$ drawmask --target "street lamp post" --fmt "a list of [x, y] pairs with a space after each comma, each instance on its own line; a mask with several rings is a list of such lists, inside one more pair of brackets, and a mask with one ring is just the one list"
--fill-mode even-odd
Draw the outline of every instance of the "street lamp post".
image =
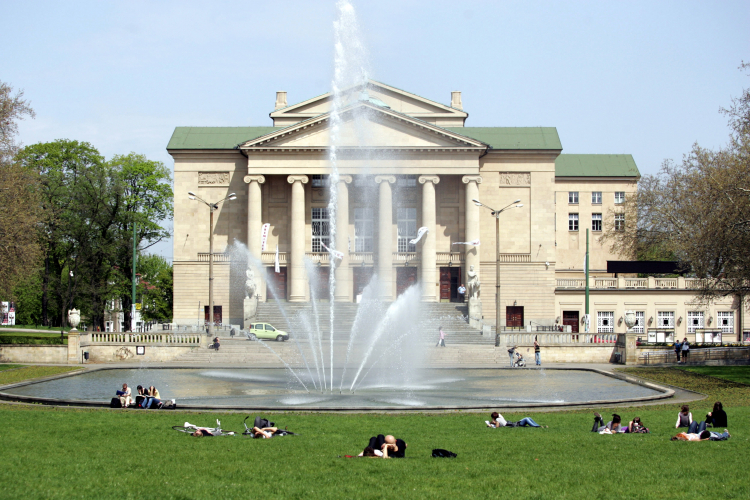
[[214, 203], [210, 203], [200, 198], [192, 192], [188, 192], [189, 199], [200, 201], [209, 207], [210, 211], [209, 242], [209, 337], [213, 338], [214, 328], [214, 311], [213, 288], [213, 227], [214, 213], [222, 202], [229, 200], [235, 200], [236, 196], [235, 193], [231, 193], [226, 198]]
[[480, 207], [484, 207], [490, 210], [492, 215], [496, 220], [496, 301], [496, 335], [500, 334], [500, 320], [501, 316], [500, 293], [500, 258], [499, 221], [499, 217], [501, 213], [509, 209], [515, 208], [519, 208], [524, 205], [520, 203], [520, 199], [515, 201], [501, 209], [496, 210], [484, 204], [477, 199], [473, 199], [474, 204]]

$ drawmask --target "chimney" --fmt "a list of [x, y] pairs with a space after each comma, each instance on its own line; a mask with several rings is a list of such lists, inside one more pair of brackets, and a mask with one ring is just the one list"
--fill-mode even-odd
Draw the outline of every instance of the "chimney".
[[461, 91], [452, 91], [451, 94], [451, 107], [460, 110], [463, 110], [461, 96]]
[[285, 91], [277, 91], [276, 94], [275, 110], [277, 110], [283, 108], [287, 106], [287, 92]]

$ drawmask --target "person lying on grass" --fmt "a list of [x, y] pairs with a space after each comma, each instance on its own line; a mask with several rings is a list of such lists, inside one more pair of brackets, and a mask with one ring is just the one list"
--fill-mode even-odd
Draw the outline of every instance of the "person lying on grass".
[[624, 433], [628, 432], [628, 427], [623, 427], [621, 424], [621, 417], [617, 414], [612, 414], [612, 420], [605, 425], [603, 419], [599, 413], [595, 412], [595, 417], [592, 432], [597, 432], [601, 434], [607, 434]]
[[255, 438], [269, 439], [273, 437], [279, 436], [283, 436], [288, 435], [293, 433], [289, 432], [285, 429], [279, 429], [276, 427], [265, 427], [263, 428], [253, 427], [252, 432], [252, 437]]
[[526, 417], [521, 420], [517, 422], [509, 422], [504, 419], [500, 413], [496, 412], [491, 412], [491, 421], [485, 421], [488, 427], [495, 428], [506, 427], [504, 426], [513, 427], [524, 426], [537, 427], [549, 427], [547, 426], [542, 426], [538, 424], [532, 419], [530, 417]]
[[708, 440], [713, 441], [722, 441], [726, 440], [731, 436], [726, 428], [723, 433], [713, 432], [706, 430], [699, 434], [693, 433], [688, 433], [682, 432], [671, 438], [672, 441], [680, 440], [683, 441], [704, 441]]
[[[398, 439], [391, 435], [386, 435], [378, 434], [380, 435], [371, 437], [367, 447], [365, 449], [370, 448], [376, 451], [379, 450], [385, 455], [395, 458], [404, 458], [407, 445], [402, 439]], [[359, 456], [364, 456], [364, 451]]]

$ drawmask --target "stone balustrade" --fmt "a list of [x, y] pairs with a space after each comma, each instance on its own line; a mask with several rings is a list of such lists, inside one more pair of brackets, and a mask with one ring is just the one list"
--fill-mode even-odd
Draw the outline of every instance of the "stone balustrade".
[[[265, 265], [273, 265], [275, 262], [275, 257], [276, 253], [275, 252], [262, 252], [262, 263]], [[279, 261], [280, 265], [286, 266], [288, 262], [288, 254], [285, 252], [279, 252]]]
[[551, 333], [536, 333], [523, 332], [519, 333], [502, 333], [498, 335], [499, 345], [504, 345], [529, 346], [534, 344], [535, 337], [540, 345], [563, 344], [579, 345], [588, 344], [615, 344], [618, 339], [618, 334], [591, 333], [587, 334], [579, 333], [565, 333], [561, 332]]
[[464, 263], [465, 259], [464, 256], [466, 255], [462, 252], [436, 252], [437, 260], [437, 265], [445, 265], [452, 264], [459, 265]]
[[[214, 252], [213, 257], [213, 263], [222, 262], [229, 262], [230, 258], [229, 254], [219, 253]], [[198, 262], [209, 262], [209, 252], [198, 252]]]
[[121, 333], [99, 332], [92, 332], [90, 335], [90, 344], [106, 343], [117, 344], [150, 344], [185, 345], [200, 345], [200, 334], [179, 334], [157, 333]]
[[[695, 290], [700, 289], [703, 284], [703, 280], [698, 278], [660, 278], [650, 277], [646, 278], [602, 277], [589, 277], [589, 289], [594, 290], [676, 290], [682, 289], [687, 290]], [[557, 289], [585, 289], [586, 280], [582, 278], [558, 278], [556, 285]]]

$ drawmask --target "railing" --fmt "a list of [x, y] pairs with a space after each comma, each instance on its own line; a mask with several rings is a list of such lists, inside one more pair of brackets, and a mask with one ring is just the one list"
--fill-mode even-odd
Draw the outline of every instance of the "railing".
[[531, 262], [530, 254], [519, 254], [501, 253], [498, 258], [499, 262], [506, 263], [527, 263]]
[[[686, 363], [703, 363], [707, 361], [718, 360], [738, 360], [750, 358], [750, 347], [718, 347], [714, 348], [690, 349]], [[647, 351], [640, 354], [639, 358], [646, 364], [676, 363], [677, 359], [673, 351], [665, 349], [660, 351]]]
[[[230, 255], [223, 253], [218, 253], [214, 252], [213, 257], [213, 263], [220, 262], [230, 262]], [[209, 262], [209, 252], [198, 252], [198, 262]]]
[[585, 279], [557, 279], [557, 288], [572, 288], [576, 289], [585, 288]]
[[[262, 263], [265, 265], [273, 265], [275, 262], [275, 258], [276, 252], [262, 252]], [[286, 252], [279, 252], [279, 263], [286, 265], [288, 261], [287, 254]]]
[[393, 252], [393, 261], [397, 263], [404, 263], [417, 261], [417, 252]]
[[200, 345], [200, 334], [171, 334], [149, 333], [113, 333], [91, 332], [91, 343], [142, 344], [151, 344], [156, 343], [174, 345]]
[[305, 256], [313, 262], [313, 263], [328, 264], [330, 263], [330, 254], [327, 252], [323, 253], [313, 252], [306, 252]]
[[678, 278], [655, 278], [654, 280], [655, 284], [655, 288], [660, 289], [678, 289]]
[[629, 289], [648, 289], [648, 278], [625, 278], [625, 287]]
[[460, 264], [464, 262], [464, 258], [465, 254], [462, 252], [437, 252], [437, 265], [453, 264]]
[[602, 288], [607, 289], [612, 289], [617, 288], [618, 283], [616, 278], [596, 278], [595, 281], [595, 288], [602, 289]]
[[[694, 278], [657, 278], [653, 277], [643, 278], [605, 277], [592, 277], [589, 278], [589, 289], [622, 289], [627, 290], [640, 289], [649, 289], [672, 290], [676, 289], [693, 290], [697, 290], [706, 286], [706, 279]], [[555, 286], [559, 289], [584, 289], [586, 285], [586, 278], [558, 278]]]
[[526, 333], [503, 333], [499, 334], [500, 340], [505, 340], [505, 345], [533, 345], [535, 338], [540, 345], [561, 344], [572, 344], [576, 345], [591, 344], [613, 344], [617, 342], [618, 334], [598, 334], [552, 333]]
[[360, 264], [364, 263], [365, 264], [374, 264], [374, 256], [373, 252], [349, 252], [349, 259], [351, 263]]

